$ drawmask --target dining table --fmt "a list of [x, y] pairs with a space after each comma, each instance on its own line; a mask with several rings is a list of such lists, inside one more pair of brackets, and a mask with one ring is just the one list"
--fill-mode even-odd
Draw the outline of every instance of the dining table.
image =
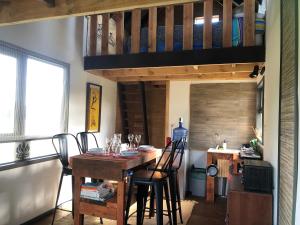
[[[126, 187], [128, 172], [134, 170], [141, 168], [156, 162], [156, 160], [161, 154], [161, 149], [152, 148], [151, 149], [140, 151], [137, 155], [131, 156], [125, 156], [113, 154], [90, 153], [88, 152], [84, 154], [74, 156], [70, 158], [70, 163], [72, 167], [72, 174], [74, 178], [74, 225], [82, 225], [84, 221], [84, 215], [88, 215], [98, 217], [116, 220], [118, 225], [125, 225], [125, 211]], [[84, 184], [86, 177], [104, 180], [109, 180], [117, 182], [116, 192], [113, 198], [101, 203], [86, 199], [80, 197], [81, 185]]]

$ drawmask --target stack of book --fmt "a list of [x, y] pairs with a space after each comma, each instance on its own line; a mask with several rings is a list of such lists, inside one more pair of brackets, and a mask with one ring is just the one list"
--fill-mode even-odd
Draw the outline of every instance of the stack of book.
[[80, 193], [81, 198], [83, 198], [101, 202], [104, 202], [114, 196], [114, 190], [113, 186], [106, 183], [96, 184], [98, 183], [86, 183], [81, 185], [81, 195]]

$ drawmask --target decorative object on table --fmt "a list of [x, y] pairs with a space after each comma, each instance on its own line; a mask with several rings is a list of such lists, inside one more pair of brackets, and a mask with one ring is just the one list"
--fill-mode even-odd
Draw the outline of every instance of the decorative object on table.
[[141, 136], [143, 135], [139, 134], [136, 134], [135, 136], [135, 140], [137, 144], [136, 147], [137, 149], [139, 146], [139, 144], [141, 140]]
[[22, 144], [19, 144], [16, 150], [16, 158], [19, 160], [23, 160], [29, 157], [30, 151], [30, 147], [28, 143], [24, 142], [20, 143]]
[[102, 88], [100, 85], [89, 83], [87, 83], [86, 102], [86, 131], [91, 132], [99, 132], [100, 130], [101, 112], [102, 92]]
[[257, 151], [257, 139], [252, 139], [250, 142], [250, 146], [252, 147], [254, 151]]
[[128, 140], [130, 144], [129, 143], [129, 148], [132, 149], [133, 148], [133, 144], [132, 143], [134, 139], [134, 134], [128, 134]]

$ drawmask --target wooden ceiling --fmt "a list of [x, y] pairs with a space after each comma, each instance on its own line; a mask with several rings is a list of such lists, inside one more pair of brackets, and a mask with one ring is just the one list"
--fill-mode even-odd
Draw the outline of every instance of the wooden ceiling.
[[253, 70], [254, 66], [257, 65], [262, 66], [262, 63], [244, 63], [242, 64], [226, 64], [204, 65], [191, 65], [187, 66], [165, 67], [139, 68], [129, 68], [102, 70], [97, 69], [91, 70], [86, 71], [90, 73], [99, 76], [101, 76], [114, 81], [124, 82], [141, 81], [153, 81], [176, 80], [232, 80], [251, 81], [255, 81], [255, 79], [250, 78], [249, 75]]
[[[56, 18], [61, 18], [71, 16], [80, 16], [97, 14], [129, 10], [137, 8], [148, 8], [154, 6], [161, 6], [173, 4], [179, 4], [189, 2], [193, 2], [197, 0], [100, 0], [54, 0], [43, 0], [0, 0], [0, 26], [5, 25], [28, 22], [47, 19]], [[46, 1], [48, 5], [44, 3]]]

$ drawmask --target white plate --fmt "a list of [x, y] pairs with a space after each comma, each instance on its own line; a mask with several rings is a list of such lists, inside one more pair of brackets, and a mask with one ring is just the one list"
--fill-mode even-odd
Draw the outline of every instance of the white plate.
[[136, 155], [140, 153], [137, 151], [123, 151], [119, 154], [122, 156], [135, 156]]
[[140, 144], [139, 149], [146, 150], [151, 149], [154, 147], [150, 145], [141, 145]]
[[92, 148], [87, 151], [89, 152], [101, 152], [104, 150], [101, 148]]

